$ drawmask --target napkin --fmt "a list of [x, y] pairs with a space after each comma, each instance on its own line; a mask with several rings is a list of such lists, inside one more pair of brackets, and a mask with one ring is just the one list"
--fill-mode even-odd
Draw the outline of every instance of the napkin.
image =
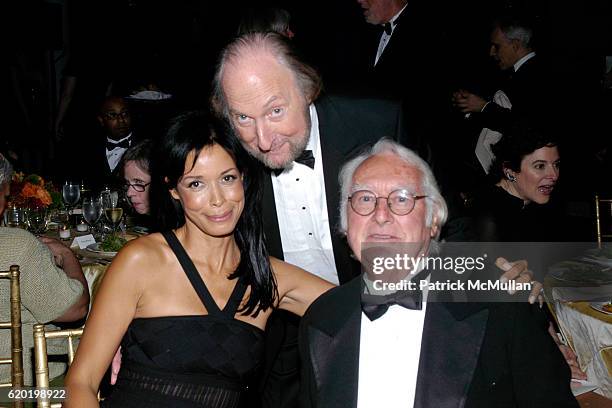
[[571, 385], [571, 389], [574, 396], [578, 396], [584, 393], [592, 391], [599, 388], [597, 384], [590, 382], [587, 380], [572, 379]]

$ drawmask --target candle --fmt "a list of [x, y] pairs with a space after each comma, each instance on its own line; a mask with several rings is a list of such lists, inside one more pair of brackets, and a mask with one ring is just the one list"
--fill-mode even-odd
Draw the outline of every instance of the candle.
[[65, 225], [62, 225], [59, 230], [59, 235], [61, 239], [69, 239], [71, 235], [71, 232], [69, 227]]
[[78, 224], [77, 223], [76, 230], [80, 232], [84, 232], [88, 230], [88, 225], [82, 222]]

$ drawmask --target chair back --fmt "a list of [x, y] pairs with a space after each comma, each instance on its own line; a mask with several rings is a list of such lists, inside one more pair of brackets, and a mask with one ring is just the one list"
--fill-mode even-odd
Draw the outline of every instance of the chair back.
[[[0, 329], [10, 329], [11, 333], [11, 356], [0, 357], [0, 364], [11, 364], [11, 382], [0, 384], [0, 387], [23, 387], [24, 374], [23, 361], [22, 335], [21, 312], [20, 281], [20, 271], [18, 265], [12, 265], [8, 271], [0, 271], [0, 279], [6, 279], [10, 280], [10, 321], [6, 322], [0, 322]], [[21, 402], [17, 403], [13, 406], [23, 406]]]
[[612, 239], [612, 199], [605, 199], [596, 194], [595, 197], [596, 229], [596, 235], [598, 247], [601, 248], [602, 241]]
[[[34, 345], [35, 367], [36, 386], [39, 388], [49, 388], [49, 374], [47, 344], [47, 339], [66, 339], [68, 346], [68, 365], [70, 365], [74, 359], [75, 349], [74, 340], [80, 338], [83, 332], [83, 328], [60, 330], [45, 330], [45, 326], [41, 324], [36, 324], [33, 328]], [[59, 408], [63, 405], [60, 403], [51, 404], [48, 398], [37, 398], [38, 408]]]

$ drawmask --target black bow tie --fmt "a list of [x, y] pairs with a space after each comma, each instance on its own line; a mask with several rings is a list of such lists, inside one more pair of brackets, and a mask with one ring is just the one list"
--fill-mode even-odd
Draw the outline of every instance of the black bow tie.
[[304, 150], [300, 156], [294, 161], [296, 162], [305, 165], [311, 168], [312, 169], [314, 169], [315, 159], [311, 150]]
[[405, 308], [415, 310], [422, 310], [422, 292], [419, 290], [401, 290], [388, 295], [383, 295], [361, 294], [361, 306], [363, 311], [370, 320], [373, 321], [384, 315], [390, 306], [395, 305], [399, 305]]
[[391, 35], [393, 31], [393, 27], [391, 23], [392, 22], [386, 22], [388, 23], [384, 23], [383, 26], [384, 31], [387, 35]]
[[[304, 150], [299, 157], [294, 160], [296, 162], [307, 166], [311, 168], [312, 169], [314, 169], [315, 159], [311, 150]], [[279, 175], [283, 172], [284, 169], [280, 168], [282, 169], [274, 169], [273, 171], [277, 177]]]
[[126, 149], [130, 147], [131, 139], [132, 138], [128, 138], [118, 143], [115, 143], [107, 140], [106, 145], [106, 149], [110, 151], [111, 151], [116, 148], [121, 147], [119, 148], [124, 148]]

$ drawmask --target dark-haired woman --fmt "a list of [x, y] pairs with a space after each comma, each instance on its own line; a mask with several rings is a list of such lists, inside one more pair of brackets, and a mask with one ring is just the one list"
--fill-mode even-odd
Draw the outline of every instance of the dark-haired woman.
[[132, 207], [137, 214], [142, 215], [149, 215], [150, 208], [149, 201], [149, 193], [151, 181], [150, 166], [153, 145], [151, 140], [145, 139], [127, 149], [122, 158], [122, 171], [125, 193]]
[[96, 393], [101, 379], [121, 341], [123, 359], [115, 389], [103, 406], [140, 407], [236, 407], [249, 378], [255, 371], [262, 357], [264, 328], [273, 308], [279, 307], [301, 316], [312, 301], [332, 285], [298, 268], [269, 257], [265, 249], [258, 205], [259, 184], [249, 158], [239, 144], [224, 137], [225, 129], [202, 114], [191, 113], [181, 117], [172, 125], [161, 147], [162, 154], [156, 162], [160, 166], [167, 193], [158, 220], [166, 230], [130, 242], [116, 257], [106, 275], [97, 296], [74, 362], [66, 379], [69, 394], [66, 407], [97, 406]]
[[[495, 157], [489, 172], [490, 185], [484, 187], [475, 198], [473, 211], [476, 236], [481, 242], [554, 242], [563, 241], [568, 232], [563, 230], [564, 226], [557, 209], [549, 203], [559, 180], [560, 170], [560, 157], [557, 143], [551, 135], [524, 122], [518, 122], [511, 127], [498, 143], [493, 146]], [[586, 379], [585, 373], [580, 370], [575, 354], [567, 347], [561, 344], [551, 324], [549, 329], [553, 338], [559, 347], [571, 369], [573, 378]], [[530, 261], [530, 267], [536, 272], [537, 281], [543, 281], [543, 263], [539, 266], [540, 258]], [[522, 258], [517, 253], [516, 258]]]
[[477, 193], [474, 199], [474, 211], [476, 215], [476, 232], [480, 241], [501, 242], [519, 242], [554, 241], [559, 239], [552, 206], [548, 204], [559, 180], [560, 158], [557, 143], [551, 136], [524, 124], [517, 124], [492, 148], [496, 158], [491, 165], [489, 173], [490, 184]]
[[133, 210], [132, 225], [139, 227], [141, 231], [148, 231], [155, 226], [154, 220], [150, 213], [150, 205], [151, 173], [150, 169], [152, 156], [153, 143], [150, 139], [145, 139], [130, 147], [123, 155], [120, 163], [125, 195]]

